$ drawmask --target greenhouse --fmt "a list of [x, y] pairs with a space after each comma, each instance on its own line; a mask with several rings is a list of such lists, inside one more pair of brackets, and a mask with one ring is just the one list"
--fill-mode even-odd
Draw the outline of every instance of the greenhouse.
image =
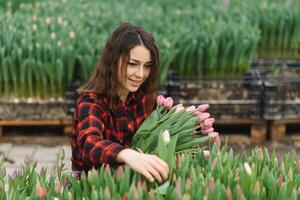
[[151, 0], [126, 0], [120, 1], [94, 0], [0, 0], [0, 189], [0, 199], [204, 199], [300, 199], [300, 0]]

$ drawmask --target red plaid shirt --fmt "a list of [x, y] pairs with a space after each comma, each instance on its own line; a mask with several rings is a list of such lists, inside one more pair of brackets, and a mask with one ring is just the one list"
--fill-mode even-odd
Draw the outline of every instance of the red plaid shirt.
[[120, 100], [116, 108], [112, 109], [109, 108], [109, 101], [107, 95], [103, 94], [88, 93], [80, 96], [77, 102], [73, 120], [73, 127], [71, 144], [72, 152], [72, 171], [88, 171], [93, 167], [98, 168], [102, 164], [106, 163], [116, 167], [116, 157], [119, 152], [124, 149], [130, 147], [131, 141], [134, 134], [146, 117], [150, 114], [145, 111], [146, 99], [145, 95], [140, 95], [136, 93], [129, 93], [128, 97], [125, 103]]

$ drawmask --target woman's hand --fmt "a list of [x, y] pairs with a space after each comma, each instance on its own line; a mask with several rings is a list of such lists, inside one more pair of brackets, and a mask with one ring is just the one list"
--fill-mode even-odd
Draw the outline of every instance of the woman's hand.
[[122, 163], [128, 164], [133, 170], [141, 174], [147, 178], [150, 182], [153, 182], [155, 178], [159, 183], [161, 183], [168, 178], [169, 168], [166, 162], [161, 159], [155, 155], [141, 153], [131, 149], [123, 149], [117, 156], [117, 162]]

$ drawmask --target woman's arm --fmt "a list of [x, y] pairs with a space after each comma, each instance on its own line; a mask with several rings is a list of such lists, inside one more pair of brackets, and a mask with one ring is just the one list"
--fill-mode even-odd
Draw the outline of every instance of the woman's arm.
[[101, 165], [99, 164], [107, 163], [113, 166], [117, 164], [116, 157], [120, 151], [124, 150], [125, 147], [113, 141], [104, 139], [103, 133], [104, 133], [106, 127], [105, 122], [106, 114], [104, 110], [95, 102], [95, 96], [91, 96], [87, 95], [82, 98], [78, 104], [77, 110], [77, 114], [78, 124], [77, 122], [78, 129], [78, 133], [77, 137], [76, 142], [79, 148], [80, 153], [83, 155], [84, 159], [88, 159], [92, 164], [94, 166]]
[[132, 169], [146, 177], [150, 182], [153, 182], [155, 178], [157, 180], [161, 183], [162, 181], [167, 179], [169, 171], [168, 165], [165, 162], [155, 155], [146, 154], [135, 151], [131, 149], [125, 149], [121, 151], [120, 151], [118, 155], [117, 156], [116, 161], [120, 163], [125, 163], [129, 165]]

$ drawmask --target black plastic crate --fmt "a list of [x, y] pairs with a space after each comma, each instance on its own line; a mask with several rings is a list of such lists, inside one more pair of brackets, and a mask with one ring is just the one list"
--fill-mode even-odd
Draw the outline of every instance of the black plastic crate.
[[263, 93], [264, 117], [266, 119], [300, 119], [300, 68], [291, 68], [289, 69], [285, 69], [285, 71], [280, 73], [280, 75], [274, 76], [267, 74], [264, 78], [264, 95]]
[[242, 77], [212, 78], [205, 78], [199, 79], [195, 77], [180, 77], [173, 71], [171, 71], [168, 78], [167, 85], [168, 95], [174, 98], [175, 103], [181, 103], [186, 106], [206, 103], [210, 104], [209, 112], [217, 119], [260, 119], [262, 115], [261, 101], [262, 87], [262, 81], [252, 74], [248, 74]]

